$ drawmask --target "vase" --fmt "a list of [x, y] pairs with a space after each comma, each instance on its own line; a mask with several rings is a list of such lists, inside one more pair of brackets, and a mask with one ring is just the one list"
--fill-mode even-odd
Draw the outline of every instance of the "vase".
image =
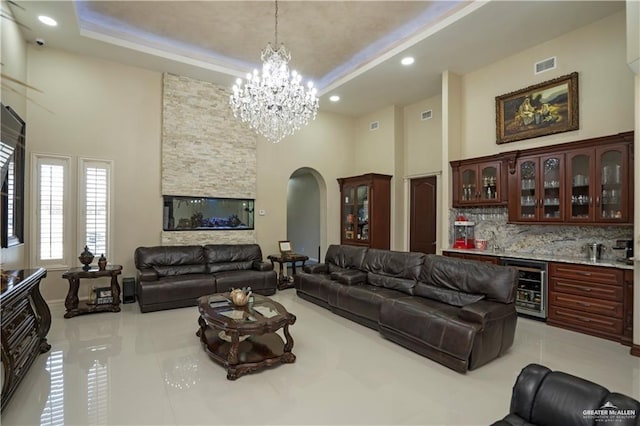
[[94, 259], [94, 255], [90, 252], [88, 246], [85, 246], [84, 250], [80, 255], [78, 258], [83, 265], [83, 270], [87, 271], [91, 269], [90, 265]]
[[102, 254], [98, 261], [98, 264], [99, 270], [103, 271], [106, 269], [107, 261], [106, 257]]

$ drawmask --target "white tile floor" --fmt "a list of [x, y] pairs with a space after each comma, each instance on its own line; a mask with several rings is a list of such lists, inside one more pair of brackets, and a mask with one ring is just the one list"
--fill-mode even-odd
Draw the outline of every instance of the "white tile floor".
[[640, 400], [640, 358], [629, 356], [629, 348], [616, 343], [559, 329], [537, 322], [519, 318], [515, 344], [507, 355], [464, 376], [386, 340], [377, 333], [298, 298], [292, 288], [273, 296], [299, 318], [291, 330], [295, 342], [293, 351], [297, 356], [297, 362], [228, 381], [224, 369], [206, 356], [196, 335], [198, 311], [196, 307], [140, 314], [137, 304], [124, 305], [121, 313], [106, 313], [63, 319], [63, 305], [52, 306], [53, 323], [49, 335], [51, 351], [39, 357], [1, 416], [2, 425], [206, 425], [485, 425], [507, 414], [512, 386], [521, 368], [532, 362], [581, 376]]

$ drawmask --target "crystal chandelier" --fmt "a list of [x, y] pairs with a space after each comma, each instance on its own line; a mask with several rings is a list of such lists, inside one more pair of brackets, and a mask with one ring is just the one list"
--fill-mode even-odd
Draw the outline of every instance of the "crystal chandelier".
[[[261, 54], [261, 59], [263, 63], [261, 74], [256, 70], [248, 74], [245, 83], [239, 78], [233, 88], [233, 92], [230, 98], [230, 104], [235, 117], [239, 118], [257, 132], [272, 142], [276, 143], [308, 124], [310, 119], [315, 119], [319, 104], [315, 89], [312, 82], [307, 83], [307, 89], [301, 84], [302, 76], [295, 71], [289, 72], [288, 62], [292, 59], [290, 53], [282, 43], [275, 51], [269, 42]], [[275, 45], [278, 45], [278, 4], [276, 0], [275, 7]]]

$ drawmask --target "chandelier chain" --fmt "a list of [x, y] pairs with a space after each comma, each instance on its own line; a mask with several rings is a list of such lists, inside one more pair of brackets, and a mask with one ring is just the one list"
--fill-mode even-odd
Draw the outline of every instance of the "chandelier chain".
[[276, 0], [275, 3], [275, 45], [277, 49], [278, 43], [278, 1]]

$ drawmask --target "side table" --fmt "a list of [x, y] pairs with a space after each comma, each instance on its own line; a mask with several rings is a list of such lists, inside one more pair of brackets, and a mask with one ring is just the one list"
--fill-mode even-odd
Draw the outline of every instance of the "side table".
[[[308, 256], [303, 255], [294, 253], [290, 253], [288, 254], [274, 255], [270, 255], [267, 257], [275, 268], [274, 262], [279, 263], [279, 269], [278, 290], [282, 290], [294, 287], [293, 278], [296, 274], [296, 262], [301, 261], [304, 268], [305, 262], [309, 259]], [[292, 264], [292, 274], [291, 278], [284, 275], [283, 270], [283, 265], [290, 264], [288, 263]]]
[[[73, 268], [65, 272], [61, 277], [69, 280], [69, 290], [65, 302], [66, 312], [64, 318], [71, 318], [78, 315], [99, 312], [120, 312], [120, 287], [118, 281], [117, 276], [121, 274], [122, 269], [122, 265], [107, 265], [104, 271], [92, 266], [91, 270], [86, 271], [81, 267]], [[111, 291], [113, 299], [112, 303], [104, 304], [90, 304], [83, 302], [79, 302], [78, 294], [80, 278], [93, 279], [101, 277], [111, 277]]]

